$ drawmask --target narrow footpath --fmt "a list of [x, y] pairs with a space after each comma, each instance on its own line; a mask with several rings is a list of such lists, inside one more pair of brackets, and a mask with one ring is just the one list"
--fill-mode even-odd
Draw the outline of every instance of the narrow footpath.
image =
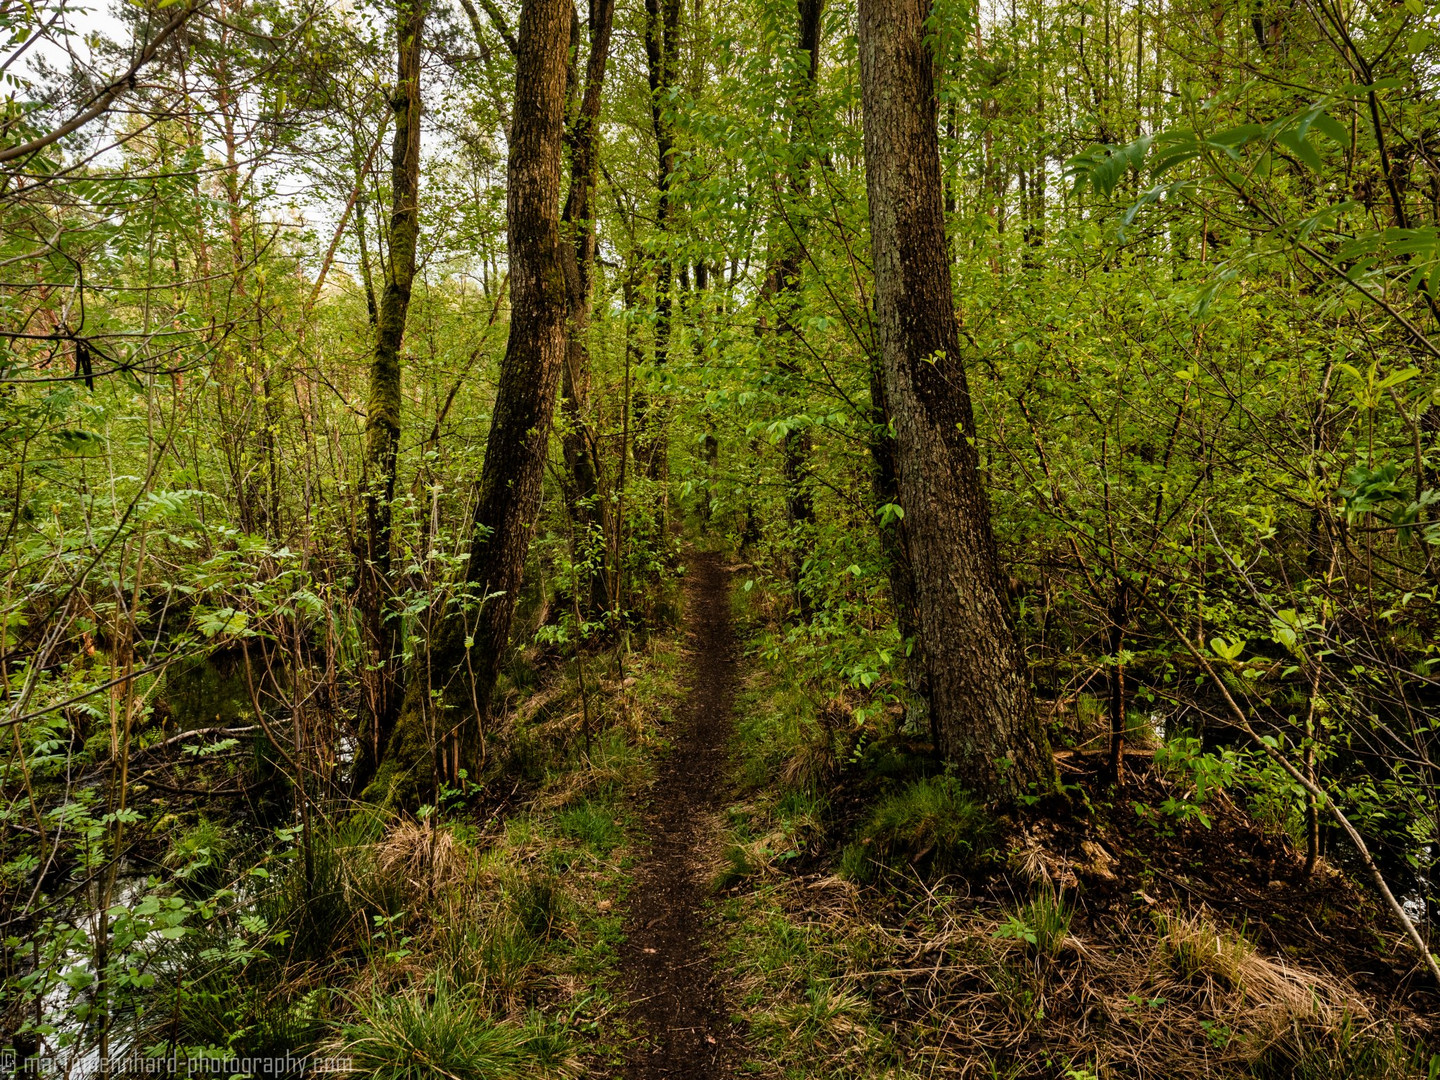
[[631, 1003], [631, 1017], [637, 1036], [621, 1075], [630, 1080], [706, 1080], [730, 1076], [739, 1060], [740, 1034], [730, 1020], [723, 983], [717, 972], [704, 925], [708, 883], [701, 853], [715, 833], [715, 813], [721, 803], [737, 676], [736, 644], [731, 623], [729, 575], [717, 554], [696, 552], [687, 584], [686, 615], [689, 659], [684, 698], [673, 719], [671, 749], [659, 762], [655, 785], [645, 794], [641, 812], [647, 847], [638, 867], [626, 928], [627, 938], [619, 954], [621, 977]]

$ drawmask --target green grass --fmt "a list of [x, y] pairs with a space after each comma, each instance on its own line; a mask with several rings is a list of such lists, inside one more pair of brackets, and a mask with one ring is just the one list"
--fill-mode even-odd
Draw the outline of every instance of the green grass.
[[436, 1076], [456, 1080], [502, 1080], [543, 1070], [553, 1071], [569, 1065], [573, 1050], [564, 1033], [535, 1019], [520, 1023], [492, 1016], [476, 998], [467, 995], [439, 974], [417, 992], [398, 995], [376, 992], [357, 1000], [354, 1019], [343, 1027], [335, 1052], [351, 1059], [351, 1074], [379, 1080], [435, 1080]]
[[815, 704], [803, 686], [768, 684], [746, 687], [740, 696], [736, 712], [737, 742], [742, 752], [736, 779], [742, 790], [755, 790], [769, 787], [779, 775], [789, 777], [799, 787], [813, 787], [814, 776], [830, 749], [826, 744], [826, 735], [817, 720]]
[[819, 924], [797, 925], [779, 903], [780, 890], [768, 886], [727, 900], [721, 909], [730, 928], [725, 969], [733, 973], [756, 1062], [763, 1061], [787, 1077], [901, 1077], [892, 1038], [859, 986], [844, 977], [844, 972], [875, 959], [869, 926], [847, 925], [845, 934], [834, 934], [834, 927]]
[[1410, 1045], [1399, 1030], [1383, 1025], [1364, 1025], [1347, 1015], [1340, 1023], [1334, 1025], [1296, 1024], [1264, 1049], [1248, 1071], [1255, 1080], [1393, 1080], [1440, 1076], [1440, 1053], [1431, 1055]]
[[617, 819], [615, 807], [605, 802], [585, 800], [557, 812], [555, 819], [555, 828], [560, 835], [579, 842], [598, 855], [606, 856], [624, 840], [624, 829]]
[[369, 847], [383, 835], [384, 821], [377, 816], [365, 814], [343, 820], [330, 830], [315, 830], [311, 837], [308, 862], [302, 847], [272, 878], [272, 887], [259, 894], [255, 907], [272, 931], [285, 935], [289, 961], [330, 962], [366, 942], [374, 916], [389, 917], [402, 909], [406, 900], [404, 884], [376, 873]]
[[935, 873], [970, 872], [982, 866], [996, 839], [996, 827], [988, 813], [949, 776], [918, 779], [879, 801], [857, 843], [851, 845], [841, 854], [840, 873], [849, 879], [864, 882], [872, 880], [881, 865], [894, 866], [902, 862], [925, 867]]

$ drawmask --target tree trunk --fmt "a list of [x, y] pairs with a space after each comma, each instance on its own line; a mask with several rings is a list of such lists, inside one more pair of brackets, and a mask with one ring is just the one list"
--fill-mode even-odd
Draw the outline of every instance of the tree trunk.
[[[672, 212], [671, 193], [675, 153], [673, 124], [665, 114], [678, 74], [680, 0], [645, 0], [646, 16], [645, 43], [653, 130], [657, 141], [657, 175], [658, 197], [655, 225], [661, 250], [657, 261], [655, 305], [656, 313], [653, 365], [658, 370], [667, 364], [671, 329], [673, 264], [669, 247]], [[646, 395], [637, 398], [637, 456], [649, 479], [662, 481], [666, 474], [666, 453], [664, 423], [655, 402]]]
[[[453, 601], [408, 686], [388, 757], [367, 794], [403, 804], [416, 802], [431, 779], [456, 779], [461, 768], [473, 768], [500, 662], [506, 646], [528, 546], [535, 525], [558, 384], [566, 353], [567, 289], [562, 265], [558, 218], [565, 119], [567, 56], [573, 12], [568, 0], [526, 0], [520, 13], [516, 73], [516, 101], [525, 104], [514, 115], [507, 180], [508, 240], [511, 298], [511, 321], [480, 481], [467, 574], [467, 599]], [[439, 691], [440, 713], [433, 712], [431, 689]]]
[[356, 781], [361, 787], [369, 781], [392, 731], [400, 702], [402, 679], [398, 620], [386, 618], [386, 605], [394, 593], [392, 558], [392, 515], [402, 407], [400, 356], [415, 270], [418, 240], [421, 112], [420, 79], [421, 43], [426, 13], [425, 0], [403, 0], [397, 11], [397, 75], [391, 104], [394, 122], [391, 162], [392, 209], [389, 226], [389, 255], [376, 325], [375, 345], [370, 367], [365, 434], [365, 456], [361, 490], [365, 514], [365, 531], [359, 556], [360, 604], [365, 653], [362, 682], [369, 721], [357, 755]]
[[[569, 320], [566, 360], [562, 376], [563, 414], [566, 420], [562, 446], [572, 486], [570, 509], [577, 539], [572, 558], [591, 567], [585, 574], [586, 583], [579, 598], [586, 617], [604, 612], [609, 593], [605, 579], [604, 539], [607, 534], [603, 505], [599, 500], [599, 463], [594, 436], [587, 421], [590, 369], [587, 339], [591, 318], [593, 277], [596, 255], [593, 200], [598, 169], [598, 118], [613, 21], [614, 0], [590, 0], [590, 49], [582, 97], [568, 133], [571, 152], [570, 182], [563, 217], [566, 244], [561, 247], [566, 276]], [[576, 589], [583, 589], [577, 575]]]
[[[798, 46], [809, 58], [791, 93], [791, 145], [795, 148], [789, 181], [790, 206], [784, 210], [780, 259], [774, 279], [782, 374], [791, 384], [791, 399], [804, 390], [800, 367], [801, 345], [795, 317], [801, 305], [800, 289], [807, 224], [804, 210], [810, 201], [808, 131], [813, 111], [824, 0], [798, 0]], [[808, 622], [813, 613], [810, 598], [802, 583], [802, 573], [814, 516], [813, 502], [805, 482], [810, 468], [811, 437], [806, 429], [788, 429], [783, 440], [783, 472], [786, 489], [785, 504], [790, 546], [790, 577], [799, 617]]]
[[892, 604], [901, 638], [909, 647], [904, 666], [906, 682], [916, 706], [928, 720], [932, 739], [937, 749], [941, 741], [935, 727], [918, 618], [918, 601], [905, 520], [885, 508], [900, 505], [894, 438], [890, 434], [891, 420], [884, 392], [883, 375], [878, 358], [872, 355], [870, 378], [871, 409], [870, 414], [871, 433], [869, 447], [872, 464], [872, 489], [882, 552], [885, 562]]
[[896, 434], [897, 476], [917, 590], [917, 606], [940, 754], [957, 765], [962, 782], [986, 797], [1009, 803], [1029, 790], [1048, 795], [1056, 786], [1055, 769], [1016, 650], [974, 444], [974, 423], [958, 342], [945, 240], [932, 56], [925, 44], [925, 0], [860, 0], [859, 45], [866, 165], [883, 389]]
[[1108, 612], [1107, 651], [1113, 658], [1114, 662], [1108, 673], [1108, 706], [1110, 729], [1110, 744], [1102, 776], [1107, 782], [1118, 785], [1124, 782], [1123, 758], [1127, 719], [1127, 694], [1122, 656], [1125, 635], [1129, 620], [1129, 584], [1119, 577], [1117, 571], [1115, 590]]

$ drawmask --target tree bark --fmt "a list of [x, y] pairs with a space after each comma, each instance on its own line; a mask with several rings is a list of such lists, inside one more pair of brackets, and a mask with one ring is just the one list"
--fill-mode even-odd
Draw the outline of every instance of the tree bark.
[[940, 754], [957, 766], [962, 781], [977, 793], [1004, 804], [1028, 792], [1047, 795], [1056, 788], [1055, 768], [1017, 653], [974, 443], [975, 427], [959, 348], [946, 249], [932, 56], [924, 41], [927, 6], [923, 0], [860, 0], [859, 47], [866, 165], [883, 389], [896, 434], [897, 476], [917, 590], [917, 606]]
[[598, 174], [598, 119], [613, 22], [614, 0], [591, 0], [589, 18], [590, 48], [581, 100], [570, 127], [570, 182], [562, 220], [567, 243], [561, 247], [566, 276], [569, 320], [566, 360], [562, 374], [562, 408], [566, 423], [561, 444], [572, 486], [570, 508], [577, 541], [572, 557], [592, 565], [581, 599], [585, 615], [597, 615], [606, 608], [609, 592], [604, 573], [603, 544], [607, 534], [603, 505], [599, 500], [599, 463], [594, 436], [587, 419], [590, 378], [590, 362], [587, 339], [591, 320], [596, 244], [593, 200]]
[[480, 481], [467, 574], [467, 599], [452, 601], [420, 666], [409, 681], [388, 758], [367, 794], [403, 804], [417, 802], [428, 780], [456, 780], [460, 770], [474, 768], [498, 668], [506, 647], [528, 547], [534, 529], [559, 379], [566, 352], [567, 289], [561, 259], [559, 204], [565, 120], [567, 57], [573, 11], [568, 0], [526, 0], [520, 13], [516, 70], [516, 101], [526, 105], [514, 115], [507, 180], [508, 244], [511, 297], [511, 321]]
[[[805, 387], [799, 366], [802, 349], [795, 317], [801, 305], [800, 289], [807, 224], [805, 210], [811, 196], [808, 172], [810, 163], [806, 139], [814, 107], [824, 0], [798, 0], [798, 49], [807, 54], [807, 62], [791, 92], [791, 145], [793, 153], [788, 186], [789, 209], [782, 208], [784, 219], [780, 258], [775, 277], [777, 321], [782, 340], [780, 352], [782, 375], [792, 384], [790, 398]], [[807, 429], [788, 429], [783, 440], [783, 472], [786, 489], [785, 505], [790, 545], [790, 581], [800, 619], [808, 622], [813, 614], [810, 596], [801, 583], [810, 527], [814, 519], [814, 506], [806, 481], [810, 466], [811, 438]]]
[[[678, 77], [680, 0], [645, 0], [646, 17], [645, 42], [653, 130], [657, 141], [657, 176], [658, 198], [655, 224], [660, 250], [656, 265], [655, 326], [653, 365], [658, 370], [667, 364], [671, 332], [673, 263], [669, 248], [672, 213], [671, 196], [675, 153], [673, 124], [666, 115], [671, 91]], [[637, 396], [637, 458], [651, 480], [664, 480], [667, 462], [663, 418], [647, 395]]]
[[365, 433], [365, 455], [361, 491], [365, 515], [363, 546], [359, 554], [360, 604], [365, 653], [362, 681], [369, 727], [362, 735], [356, 766], [356, 781], [361, 787], [369, 781], [394, 728], [402, 688], [401, 645], [397, 619], [386, 619], [386, 605], [394, 593], [392, 557], [392, 504], [394, 498], [402, 406], [402, 374], [400, 358], [415, 271], [419, 229], [418, 208], [421, 120], [420, 64], [426, 0], [402, 0], [396, 12], [397, 75], [391, 103], [394, 125], [391, 160], [392, 213], [390, 217], [385, 281], [376, 322], [375, 344], [370, 367]]

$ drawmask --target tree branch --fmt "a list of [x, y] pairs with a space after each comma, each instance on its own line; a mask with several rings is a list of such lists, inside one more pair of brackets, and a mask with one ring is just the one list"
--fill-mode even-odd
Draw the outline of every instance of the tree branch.
[[93, 98], [87, 107], [52, 132], [20, 145], [0, 150], [0, 164], [34, 153], [51, 145], [103, 114], [125, 90], [132, 88], [136, 77], [142, 68], [152, 60], [159, 47], [193, 15], [198, 11], [206, 0], [201, 0], [198, 4], [184, 8], [151, 39], [128, 70]]

